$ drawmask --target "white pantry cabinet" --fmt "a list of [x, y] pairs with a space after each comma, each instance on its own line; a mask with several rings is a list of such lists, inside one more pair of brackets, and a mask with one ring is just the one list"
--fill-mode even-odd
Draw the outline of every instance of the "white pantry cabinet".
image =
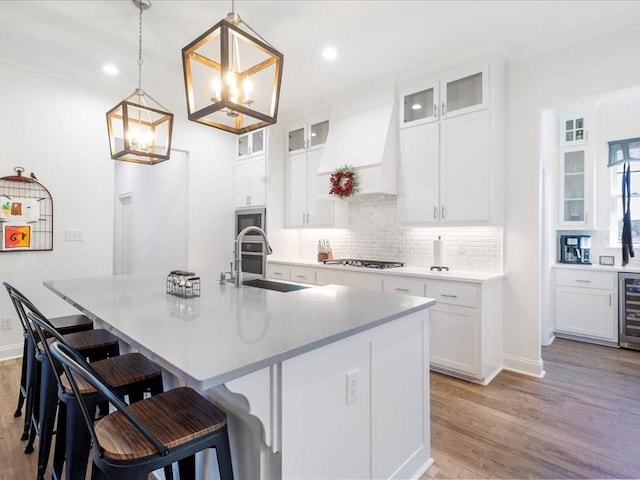
[[237, 208], [258, 206], [266, 205], [267, 161], [267, 136], [268, 131], [266, 128], [257, 130], [238, 136], [237, 145], [237, 158], [235, 170], [235, 205]]
[[335, 201], [328, 196], [329, 186], [328, 177], [318, 174], [324, 146], [329, 132], [329, 121], [325, 120], [311, 121], [304, 123], [294, 124], [288, 129], [286, 138], [287, 152], [285, 160], [285, 226], [294, 228], [301, 227], [329, 227], [334, 225], [334, 217]]
[[468, 113], [485, 108], [489, 105], [489, 65], [485, 62], [465, 65], [403, 85], [399, 90], [401, 107], [399, 121], [400, 129]]
[[421, 125], [400, 131], [400, 154], [398, 208], [399, 219], [403, 223], [427, 223], [462, 222], [487, 223], [491, 220], [492, 182], [492, 166], [490, 146], [490, 112], [485, 110], [453, 118], [443, 122]]
[[431, 328], [430, 359], [432, 369], [486, 385], [502, 370], [502, 296], [502, 279], [481, 284], [465, 282], [428, 279], [426, 283], [426, 296], [437, 300], [437, 304], [431, 308], [430, 324]]
[[236, 163], [235, 202], [235, 207], [245, 207], [266, 205], [266, 183], [267, 179], [266, 174], [266, 154], [237, 161]]
[[618, 345], [617, 296], [616, 291], [617, 273], [610, 271], [581, 270], [576, 268], [563, 268], [559, 267], [554, 269], [555, 285], [555, 336], [572, 338], [610, 345]]

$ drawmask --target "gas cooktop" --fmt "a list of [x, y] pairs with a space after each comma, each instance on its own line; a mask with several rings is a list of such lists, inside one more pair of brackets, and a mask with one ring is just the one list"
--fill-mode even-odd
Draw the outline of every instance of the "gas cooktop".
[[367, 268], [380, 269], [403, 267], [404, 263], [399, 262], [381, 261], [366, 260], [352, 259], [333, 259], [329, 260], [324, 260], [324, 264], [331, 265], [339, 265], [359, 267]]

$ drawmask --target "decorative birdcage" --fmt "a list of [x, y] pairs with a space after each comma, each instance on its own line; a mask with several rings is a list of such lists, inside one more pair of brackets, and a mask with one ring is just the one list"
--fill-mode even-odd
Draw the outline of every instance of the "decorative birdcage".
[[23, 176], [25, 169], [21, 167], [14, 167], [16, 175], [0, 177], [0, 227], [2, 235], [0, 242], [0, 252], [25, 251], [44, 251], [53, 249], [53, 202], [50, 192], [37, 179], [34, 173], [30, 173], [29, 177]]

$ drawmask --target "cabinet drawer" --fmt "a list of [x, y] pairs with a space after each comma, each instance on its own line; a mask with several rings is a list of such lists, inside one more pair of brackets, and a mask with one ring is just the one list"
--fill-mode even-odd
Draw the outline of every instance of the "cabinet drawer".
[[383, 291], [385, 292], [398, 293], [410, 295], [421, 296], [425, 295], [425, 281], [413, 278], [397, 277], [385, 276], [383, 279]]
[[288, 281], [291, 280], [291, 274], [290, 267], [286, 265], [276, 264], [267, 264], [267, 278], [278, 280], [284, 280]]
[[556, 285], [562, 285], [588, 288], [607, 289], [611, 290], [615, 288], [617, 277], [616, 273], [612, 272], [601, 272], [585, 270], [565, 269], [555, 269], [555, 281]]
[[428, 280], [426, 287], [426, 296], [435, 299], [440, 303], [470, 307], [477, 307], [479, 304], [479, 287], [474, 284], [450, 281]]
[[308, 267], [292, 266], [290, 269], [290, 280], [293, 282], [297, 282], [311, 284], [316, 284], [316, 271], [313, 267]]

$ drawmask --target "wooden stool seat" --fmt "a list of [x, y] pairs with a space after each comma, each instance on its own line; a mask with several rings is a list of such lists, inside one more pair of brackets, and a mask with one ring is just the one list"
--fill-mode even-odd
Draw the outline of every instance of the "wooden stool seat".
[[66, 334], [94, 329], [93, 328], [93, 321], [84, 315], [82, 314], [70, 315], [50, 318], [49, 320], [54, 327], [62, 334]]
[[[104, 329], [94, 329], [81, 332], [72, 333], [65, 335], [65, 338], [70, 345], [81, 353], [101, 348], [106, 349], [118, 347], [118, 337]], [[54, 339], [49, 339], [50, 343]]]
[[[95, 370], [112, 388], [117, 389], [123, 386], [148, 381], [156, 377], [161, 377], [162, 371], [160, 367], [140, 353], [131, 353], [96, 361], [90, 364]], [[82, 394], [88, 394], [96, 392], [95, 388], [88, 382], [81, 378], [76, 378], [79, 389]], [[66, 376], [60, 376], [61, 385], [67, 395], [73, 395], [73, 390]]]
[[[180, 387], [154, 396], [129, 406], [130, 411], [156, 436], [161, 443], [171, 449], [221, 429], [226, 425], [226, 414], [192, 389], [187, 387]], [[100, 420], [95, 425], [95, 431], [105, 456], [120, 460], [137, 459], [156, 454], [158, 449], [119, 412], [115, 412]]]

